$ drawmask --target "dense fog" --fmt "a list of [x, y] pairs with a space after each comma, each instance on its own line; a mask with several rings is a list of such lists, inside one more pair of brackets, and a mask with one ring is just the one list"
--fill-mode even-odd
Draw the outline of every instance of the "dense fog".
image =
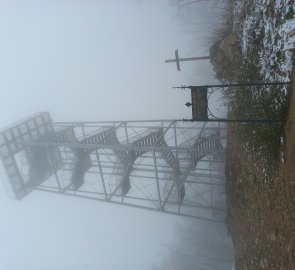
[[[155, 0], [136, 1], [102, 0], [71, 1], [3, 0], [0, 4], [0, 26], [2, 41], [0, 46], [1, 70], [0, 90], [2, 103], [1, 107], [0, 126], [3, 127], [39, 111], [48, 111], [55, 121], [166, 119], [190, 117], [190, 109], [183, 105], [191, 98], [189, 92], [172, 90], [171, 86], [198, 84], [208, 84], [216, 81], [209, 61], [183, 63], [181, 72], [177, 71], [175, 64], [164, 64], [165, 59], [174, 57], [174, 50], [179, 49], [180, 56], [185, 57], [208, 55], [216, 31], [222, 22], [223, 2], [214, 0], [197, 3], [190, 8], [179, 9], [177, 1]], [[227, 269], [232, 263], [232, 245], [224, 223], [215, 224], [136, 209], [34, 191], [21, 201], [10, 200], [2, 184], [0, 191], [1, 218], [0, 229], [0, 268], [9, 270], [66, 269], [103, 269], [107, 270], [126, 269]], [[213, 100], [219, 100], [217, 95]], [[217, 107], [211, 109], [219, 111]]]

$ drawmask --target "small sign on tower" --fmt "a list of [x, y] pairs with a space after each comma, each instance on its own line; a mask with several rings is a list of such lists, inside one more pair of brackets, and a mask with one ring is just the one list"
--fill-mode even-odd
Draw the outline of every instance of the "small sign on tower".
[[195, 120], [208, 120], [208, 102], [207, 95], [208, 91], [207, 87], [191, 87], [191, 91], [192, 109], [192, 119]]
[[[243, 83], [221, 84], [214, 85], [192, 86], [188, 86], [172, 87], [174, 88], [183, 89], [191, 89], [191, 102], [187, 102], [185, 105], [188, 107], [192, 107], [192, 119], [183, 119], [183, 121], [202, 121], [209, 122], [207, 121], [216, 122], [232, 122], [259, 123], [257, 122], [264, 123], [281, 122], [283, 119], [273, 119], [263, 118], [257, 119], [245, 117], [236, 119], [220, 118], [211, 112], [208, 106], [208, 101], [211, 96], [214, 92], [219, 90], [230, 89], [230, 88], [234, 91], [249, 90], [253, 91], [253, 87], [256, 90], [262, 90], [267, 91], [269, 87], [276, 86], [276, 87], [290, 84], [290, 82], [247, 82]], [[253, 105], [252, 103], [248, 106]]]

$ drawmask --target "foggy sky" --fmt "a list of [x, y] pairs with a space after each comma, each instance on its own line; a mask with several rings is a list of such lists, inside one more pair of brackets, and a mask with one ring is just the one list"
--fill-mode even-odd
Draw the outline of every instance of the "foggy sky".
[[[188, 92], [172, 90], [172, 86], [199, 82], [203, 84], [212, 82], [212, 76], [208, 62], [198, 64], [188, 63], [182, 65], [182, 72], [178, 72], [174, 64], [164, 64], [165, 59], [173, 57], [174, 51], [178, 48], [181, 56], [187, 57], [197, 53], [206, 53], [207, 49], [203, 40], [199, 40], [199, 44], [194, 43], [191, 33], [185, 32], [173, 17], [171, 9], [167, 7], [167, 1], [147, 1], [139, 5], [137, 1], [101, 0], [50, 0], [46, 1], [34, 0], [1, 0], [0, 5], [0, 31], [1, 35], [0, 52], [0, 79], [1, 102], [0, 127], [4, 126], [39, 111], [49, 111], [55, 121], [158, 119], [169, 119], [189, 117], [191, 112], [183, 105], [190, 97]], [[168, 245], [175, 240], [174, 223], [182, 221], [178, 218], [161, 214], [107, 204], [37, 192], [32, 193], [20, 202], [9, 200], [2, 186], [0, 192], [0, 268], [5, 270], [74, 269], [102, 269], [106, 270], [127, 269], [151, 269], [152, 263], [161, 261], [161, 252], [166, 252], [162, 245]]]

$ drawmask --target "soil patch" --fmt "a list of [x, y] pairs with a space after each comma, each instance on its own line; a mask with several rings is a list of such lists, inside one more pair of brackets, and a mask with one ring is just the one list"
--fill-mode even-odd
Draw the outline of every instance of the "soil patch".
[[270, 174], [265, 170], [260, 158], [254, 155], [249, 155], [242, 146], [238, 143], [237, 134], [237, 128], [233, 125], [229, 126], [226, 169], [227, 181], [228, 207], [228, 215], [227, 220], [230, 232], [233, 238], [235, 250], [235, 261], [236, 269], [260, 269], [291, 270], [295, 269], [295, 71], [292, 74], [292, 87], [288, 117], [285, 129], [286, 141], [285, 147], [286, 159], [285, 164], [276, 164], [276, 169]]

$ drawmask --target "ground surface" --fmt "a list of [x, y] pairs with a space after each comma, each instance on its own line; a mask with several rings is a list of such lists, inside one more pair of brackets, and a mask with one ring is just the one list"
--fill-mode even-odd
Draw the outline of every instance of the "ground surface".
[[266, 88], [261, 91], [257, 90], [224, 94], [229, 101], [229, 117], [245, 117], [249, 118], [262, 117], [278, 118], [283, 120], [283, 124], [261, 125], [229, 125], [226, 165], [228, 204], [228, 226], [234, 242], [236, 269], [258, 269], [291, 270], [295, 269], [295, 73], [291, 74], [294, 63], [295, 33], [295, 5], [294, 0], [264, 0], [260, 1], [246, 0], [233, 0], [233, 15], [231, 32], [237, 35], [239, 41], [237, 53], [231, 67], [227, 71], [226, 81], [260, 81], [271, 80], [287, 81], [292, 78], [292, 89], [283, 87], [273, 90]]
[[[228, 218], [229, 228], [233, 238], [235, 249], [235, 261], [236, 269], [295, 269], [295, 162], [295, 94], [291, 98], [290, 112], [286, 128], [286, 160], [285, 164], [281, 164], [270, 175], [263, 171], [263, 165], [260, 160], [255, 160], [255, 156], [247, 154], [244, 148], [239, 144], [233, 142], [238, 141], [234, 137], [236, 133], [232, 129], [229, 140], [232, 142], [227, 152], [227, 173], [229, 201], [229, 207]], [[295, 93], [295, 74], [293, 76], [293, 93]]]

